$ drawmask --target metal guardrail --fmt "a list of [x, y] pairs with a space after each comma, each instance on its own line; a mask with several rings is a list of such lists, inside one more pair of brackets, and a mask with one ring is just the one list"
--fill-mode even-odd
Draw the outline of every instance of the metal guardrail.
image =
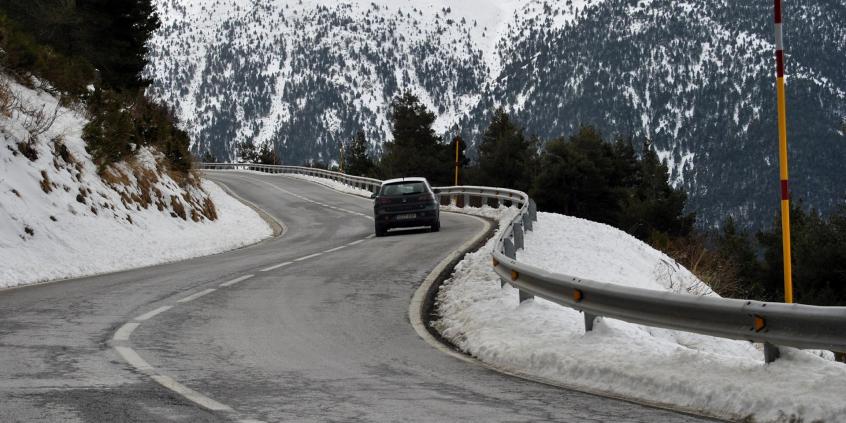
[[364, 189], [374, 193], [380, 186], [382, 181], [377, 179], [354, 176], [332, 171], [315, 168], [296, 166], [270, 165], [257, 164], [219, 163], [196, 163], [197, 168], [207, 170], [244, 170], [278, 174], [294, 174], [329, 179], [357, 188]]
[[[467, 186], [437, 187], [441, 199], [448, 198], [453, 205], [463, 196], [465, 206], [469, 205], [471, 196], [492, 199], [499, 203], [509, 202], [520, 210], [499, 235], [492, 254], [494, 270], [501, 277], [503, 287], [507, 282], [518, 289], [521, 303], [536, 296], [583, 312], [585, 316], [585, 330], [591, 331], [596, 317], [605, 316], [639, 324], [765, 344], [765, 361], [770, 362], [779, 357], [776, 345], [800, 348], [846, 351], [846, 307], [825, 307], [796, 304], [773, 303], [681, 294], [636, 288], [584, 279], [568, 275], [556, 274], [516, 261], [516, 250], [524, 248], [524, 233], [533, 229], [533, 222], [537, 222], [537, 207], [525, 192], [499, 188]], [[203, 164], [200, 168], [248, 170], [272, 173], [293, 173], [325, 178], [375, 191], [382, 182], [375, 179], [350, 176], [335, 172], [302, 167], [243, 164]]]
[[536, 219], [534, 203], [529, 200], [530, 207], [519, 214], [499, 238], [492, 254], [494, 269], [503, 281], [518, 289], [521, 302], [536, 296], [583, 312], [585, 316], [585, 330], [591, 331], [596, 317], [604, 316], [639, 324], [765, 344], [765, 361], [771, 362], [778, 358], [779, 353], [776, 345], [800, 348], [846, 351], [846, 307], [825, 307], [797, 304], [775, 303], [680, 294], [631, 287], [589, 280], [568, 275], [556, 274], [516, 261], [516, 250], [523, 248], [523, 232], [531, 229], [531, 221]]
[[[364, 189], [375, 193], [381, 185], [382, 181], [378, 179], [354, 176], [338, 172], [315, 168], [295, 166], [252, 164], [246, 163], [196, 163], [197, 169], [210, 170], [242, 170], [276, 174], [294, 174], [329, 179], [356, 188]], [[470, 204], [470, 197], [480, 198], [486, 200], [495, 200], [495, 207], [504, 202], [521, 205], [528, 201], [528, 196], [522, 192], [509, 189], [476, 186], [436, 187], [440, 199], [448, 199], [455, 204], [455, 197], [462, 196], [465, 204]]]

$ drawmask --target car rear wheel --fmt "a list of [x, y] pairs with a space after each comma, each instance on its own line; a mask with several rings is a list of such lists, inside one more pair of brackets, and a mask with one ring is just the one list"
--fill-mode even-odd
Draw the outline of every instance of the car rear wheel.
[[440, 228], [440, 223], [438, 219], [434, 224], [430, 226], [431, 233], [432, 232], [439, 232]]
[[376, 224], [375, 227], [375, 233], [376, 237], [380, 237], [385, 236], [387, 232], [387, 228], [381, 225]]

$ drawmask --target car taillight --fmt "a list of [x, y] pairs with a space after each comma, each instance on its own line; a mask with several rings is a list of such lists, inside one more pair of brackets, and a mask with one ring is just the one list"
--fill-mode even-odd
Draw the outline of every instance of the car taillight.
[[433, 196], [429, 195], [423, 195], [419, 197], [415, 200], [418, 202], [434, 201], [434, 200]]

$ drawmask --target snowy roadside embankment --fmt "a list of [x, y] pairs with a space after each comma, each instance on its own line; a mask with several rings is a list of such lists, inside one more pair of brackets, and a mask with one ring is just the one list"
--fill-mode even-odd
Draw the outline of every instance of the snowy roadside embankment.
[[238, 172], [243, 172], [264, 175], [274, 175], [282, 177], [289, 177], [304, 180], [324, 186], [340, 192], [366, 198], [370, 198], [372, 194], [371, 192], [365, 189], [353, 187], [331, 179], [291, 173], [270, 173], [253, 170], [238, 170]]
[[315, 177], [307, 175], [291, 174], [286, 174], [286, 176], [307, 180], [318, 184], [323, 185], [338, 191], [367, 198], [371, 197], [372, 193], [365, 189], [358, 188], [348, 185], [329, 179]]
[[[518, 305], [518, 291], [508, 286], [501, 289], [499, 278], [491, 268], [490, 255], [496, 239], [491, 239], [481, 250], [467, 255], [438, 293], [437, 306], [441, 319], [434, 324], [443, 335], [463, 351], [491, 365], [574, 388], [675, 407], [731, 419], [753, 417], [755, 421], [846, 421], [846, 406], [842, 394], [846, 389], [846, 365], [832, 361], [832, 355], [783, 348], [782, 358], [769, 365], [763, 363], [762, 351], [751, 343], [638, 325], [607, 318], [598, 318], [592, 332], [584, 333], [584, 316], [577, 311], [537, 298]], [[518, 252], [519, 261], [559, 273], [642, 288], [705, 295], [716, 295], [693, 275], [668, 257], [623, 232], [602, 224], [550, 213], [539, 213], [535, 231], [526, 234], [526, 249]]]
[[0, 75], [0, 150], [0, 288], [136, 268], [222, 252], [250, 244], [271, 236], [272, 230], [256, 212], [228, 195], [215, 184], [201, 180], [195, 175], [174, 175], [162, 170], [162, 156], [149, 147], [140, 147], [132, 159], [111, 166], [100, 173], [85, 148], [81, 135], [86, 121], [79, 113], [60, 106], [55, 98], [19, 85]]

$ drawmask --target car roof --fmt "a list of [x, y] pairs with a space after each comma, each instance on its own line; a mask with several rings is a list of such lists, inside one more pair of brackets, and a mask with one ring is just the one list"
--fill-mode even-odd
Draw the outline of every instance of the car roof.
[[428, 184], [428, 181], [423, 177], [406, 177], [404, 178], [400, 178], [390, 179], [382, 182], [382, 186], [395, 183], [404, 182], [424, 182]]

